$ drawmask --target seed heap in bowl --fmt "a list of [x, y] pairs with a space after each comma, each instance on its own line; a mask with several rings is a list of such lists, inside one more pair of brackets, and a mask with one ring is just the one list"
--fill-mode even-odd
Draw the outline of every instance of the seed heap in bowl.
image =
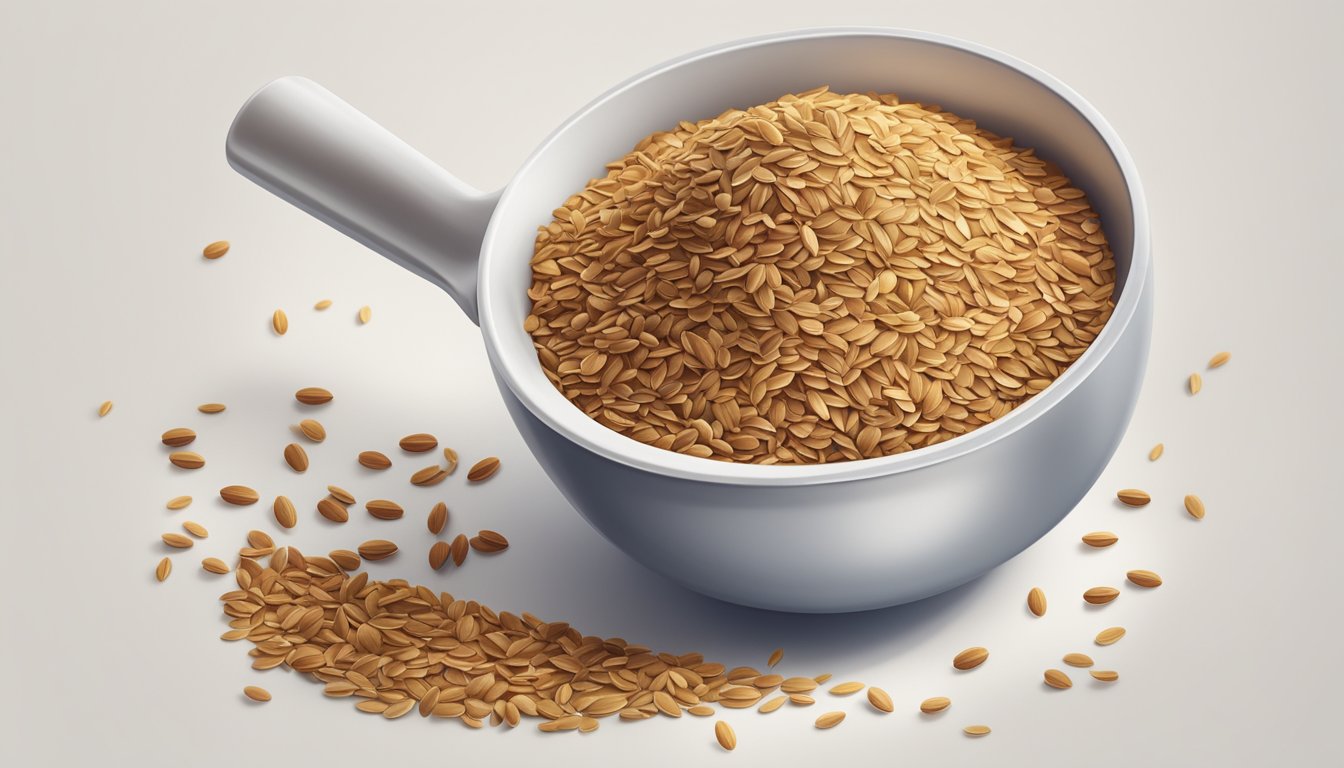
[[589, 417], [640, 442], [699, 457], [754, 463], [822, 463], [895, 454], [948, 440], [1001, 417], [1055, 380], [1091, 343], [1112, 313], [1115, 267], [1097, 216], [1082, 193], [1046, 161], [956, 115], [884, 95], [838, 94], [822, 88], [649, 136], [555, 212], [554, 221], [540, 229], [533, 258], [532, 311], [525, 322], [547, 377]]

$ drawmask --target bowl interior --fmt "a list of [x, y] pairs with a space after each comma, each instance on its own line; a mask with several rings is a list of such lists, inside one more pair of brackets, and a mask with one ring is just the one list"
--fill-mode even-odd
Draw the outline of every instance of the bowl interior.
[[[736, 43], [683, 57], [630, 79], [579, 111], [534, 152], [505, 191], [484, 241], [481, 269], [481, 324], [495, 368], [512, 392], [539, 418], [577, 443], [622, 462], [665, 474], [729, 483], [824, 482], [910, 469], [957, 455], [1019, 427], [1059, 398], [1103, 356], [1133, 314], [1146, 265], [1146, 244], [1135, 259], [1136, 213], [1144, 215], [1131, 163], [1107, 125], [1086, 102], [1047, 74], [988, 49], [931, 35], [891, 30], [835, 30], [789, 33]], [[551, 221], [551, 212], [648, 133], [674, 127], [678, 121], [709, 118], [731, 107], [744, 108], [824, 84], [839, 92], [892, 92], [904, 99], [939, 105], [1054, 161], [1087, 195], [1101, 217], [1117, 263], [1117, 308], [1106, 328], [1080, 360], [1046, 390], [997, 421], [945, 443], [894, 456], [824, 465], [766, 466], [728, 463], [680, 455], [640, 443], [595, 423], [565, 399], [544, 376], [523, 322], [529, 311], [530, 262], [537, 228]]]

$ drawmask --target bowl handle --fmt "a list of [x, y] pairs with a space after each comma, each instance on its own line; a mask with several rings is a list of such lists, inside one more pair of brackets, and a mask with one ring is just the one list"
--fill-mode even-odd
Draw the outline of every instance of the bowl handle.
[[265, 85], [244, 104], [234, 120], [226, 140], [226, 157], [233, 168], [264, 188], [447, 291], [473, 321], [478, 323], [477, 270], [482, 237], [500, 193], [483, 193], [469, 187], [360, 112], [308, 78], [286, 76]]

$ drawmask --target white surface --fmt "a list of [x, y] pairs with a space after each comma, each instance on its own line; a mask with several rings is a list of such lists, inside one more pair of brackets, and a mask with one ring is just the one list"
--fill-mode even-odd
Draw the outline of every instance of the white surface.
[[[0, 17], [0, 96], [5, 104], [0, 196], [3, 403], [0, 646], [8, 683], [0, 708], [0, 760], [15, 764], [227, 765], [259, 757], [320, 763], [469, 760], [757, 764], [858, 756], [940, 764], [1322, 764], [1330, 753], [1339, 673], [1326, 650], [1337, 636], [1339, 501], [1326, 489], [1338, 464], [1338, 419], [1329, 390], [1342, 374], [1332, 301], [1342, 270], [1329, 225], [1341, 203], [1341, 153], [1328, 150], [1342, 111], [1328, 84], [1341, 65], [1337, 17], [1291, 2], [1231, 11], [1217, 5], [954, 4], [814, 3], [791, 10], [781, 3], [699, 5], [623, 34], [629, 15], [613, 6], [453, 9], [435, 3], [386, 9], [334, 3], [2, 8]], [[472, 328], [443, 294], [263, 193], [224, 165], [221, 141], [234, 110], [256, 85], [282, 73], [304, 73], [329, 86], [472, 184], [495, 187], [558, 120], [625, 75], [696, 46], [773, 29], [830, 23], [907, 25], [967, 37], [1033, 61], [1075, 87], [1114, 123], [1141, 166], [1156, 227], [1157, 331], [1147, 384], [1129, 437], [1087, 501], [1041, 543], [980, 581], [946, 596], [892, 611], [841, 617], [797, 617], [734, 609], [670, 587], [627, 560], [588, 529], [550, 487], [508, 424]], [[239, 481], [299, 503], [301, 526], [278, 538], [317, 552], [383, 535], [408, 550], [372, 571], [440, 585], [458, 595], [674, 651], [699, 650], [716, 661], [759, 664], [774, 646], [787, 649], [781, 671], [869, 681], [893, 693], [899, 712], [878, 718], [857, 697], [764, 715], [728, 710], [741, 744], [731, 756], [716, 750], [710, 720], [609, 722], [590, 736], [468, 731], [450, 723], [364, 717], [295, 674], [251, 672], [243, 645], [221, 643], [217, 595], [227, 583], [199, 572], [199, 558], [233, 551], [247, 528], [274, 529], [264, 508], [224, 508], [212, 491]], [[494, 453], [506, 461], [496, 481], [467, 489], [461, 473], [436, 489], [409, 488], [398, 436], [427, 429], [470, 457]], [[515, 546], [443, 577], [428, 573], [423, 515], [437, 498], [450, 503], [453, 531], [499, 528]], [[279, 456], [298, 414], [290, 393], [310, 383], [332, 388], [338, 399], [320, 415], [331, 434], [305, 476], [292, 475]], [[326, 482], [402, 501], [412, 513], [396, 524], [355, 518], [343, 529], [321, 525], [311, 507]], [[1123, 675], [1107, 690], [1085, 680], [1067, 693], [1044, 690], [1039, 673], [1076, 649]], [[213, 537], [181, 555], [167, 584], [152, 582], [158, 536], [188, 518], [205, 523]], [[1151, 593], [1126, 587], [1114, 605], [1085, 609], [1077, 595], [1137, 567], [1158, 570], [1168, 583]], [[197, 428], [207, 468], [187, 474], [168, 467], [157, 434], [177, 424]], [[1235, 354], [1194, 399], [1183, 394], [1184, 377], [1222, 347]], [[990, 662], [967, 675], [950, 670], [951, 655], [977, 643], [991, 648]], [[1122, 486], [1147, 487], [1157, 500], [1143, 511], [1120, 509], [1109, 497]], [[384, 477], [353, 465], [356, 451], [384, 449], [398, 465]], [[1114, 529], [1122, 541], [1108, 551], [1082, 552], [1079, 534]], [[922, 697], [951, 695], [954, 707], [928, 723], [913, 712]], [[1034, 621], [1022, 601], [1032, 584], [1048, 591], [1051, 613]], [[1201, 493], [1210, 517], [1196, 524], [1179, 509], [1181, 494]], [[1118, 623], [1131, 634], [1107, 650], [1090, 645], [1094, 631]], [[240, 700], [243, 684], [267, 685], [277, 698], [260, 709]], [[837, 730], [816, 732], [810, 721], [828, 708], [852, 713]], [[198, 249], [218, 237], [235, 242], [224, 260], [203, 262]], [[291, 315], [286, 338], [269, 335], [269, 314], [281, 306]], [[198, 497], [186, 512], [168, 513], [162, 502], [181, 492]], [[959, 727], [983, 721], [995, 731], [982, 741], [962, 738]], [[226, 414], [202, 417], [193, 406], [211, 399], [229, 403]], [[1058, 14], [1074, 31], [1053, 33], [1042, 20]], [[1144, 454], [1160, 439], [1168, 455], [1151, 465]], [[353, 312], [373, 306], [372, 324], [358, 327]], [[321, 297], [337, 302], [325, 315], [309, 309]], [[106, 420], [94, 414], [104, 398], [117, 403]]]

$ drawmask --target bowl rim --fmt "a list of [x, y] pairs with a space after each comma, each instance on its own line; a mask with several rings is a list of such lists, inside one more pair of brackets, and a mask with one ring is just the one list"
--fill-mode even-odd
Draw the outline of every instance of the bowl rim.
[[[489, 358], [499, 380], [534, 417], [577, 446], [628, 467], [663, 476], [706, 483], [745, 486], [801, 486], [868, 479], [917, 470], [971, 453], [1012, 435], [1052, 409], [1082, 383], [1107, 356], [1134, 319], [1147, 286], [1151, 264], [1149, 218], [1136, 165], [1117, 133], [1094, 106], [1057, 78], [1027, 62], [988, 46], [937, 33], [881, 26], [841, 26], [798, 29], [743, 38], [707, 47], [660, 63], [618, 83], [567, 118], [526, 158], [500, 196], [496, 211], [510, 204], [518, 181], [565, 131], [609, 100], [665, 72], [696, 61], [743, 49], [809, 39], [836, 37], [880, 37], [909, 39], [952, 48], [1004, 65], [1050, 90], [1075, 110], [1100, 136], [1121, 171], [1133, 220], [1133, 240], [1130, 268], [1110, 320], [1081, 356], [1046, 388], [1005, 415], [968, 433], [931, 446], [882, 457], [821, 464], [768, 465], [730, 462], [690, 456], [651, 446], [617, 432], [584, 415], [577, 429], [565, 426], [534, 395], [532, 383], [519, 378], [509, 358], [501, 353], [501, 333], [491, 299], [493, 248], [501, 216], [492, 215], [481, 245], [478, 294], [480, 324]], [[532, 358], [539, 377], [551, 393], [559, 394]]]

